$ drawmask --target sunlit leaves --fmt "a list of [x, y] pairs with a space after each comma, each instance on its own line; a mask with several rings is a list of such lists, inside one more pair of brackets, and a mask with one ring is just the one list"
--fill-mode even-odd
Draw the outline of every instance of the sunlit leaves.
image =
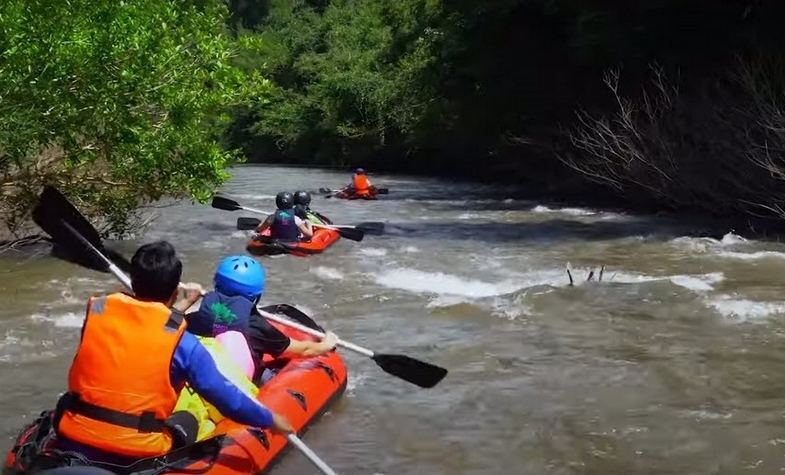
[[122, 231], [128, 213], [140, 204], [166, 196], [205, 198], [225, 179], [224, 166], [238, 158], [236, 154], [222, 150], [218, 143], [226, 122], [226, 108], [264, 98], [270, 85], [258, 73], [246, 74], [233, 64], [233, 58], [244, 48], [258, 47], [258, 43], [247, 41], [242, 45], [226, 33], [227, 8], [222, 1], [138, 0], [123, 3], [116, 0], [6, 0], [0, 3], [0, 182], [3, 199], [3, 218], [16, 220], [30, 205], [17, 197], [34, 195], [43, 183], [57, 183], [70, 194], [83, 199], [99, 213], [107, 216], [115, 228]]

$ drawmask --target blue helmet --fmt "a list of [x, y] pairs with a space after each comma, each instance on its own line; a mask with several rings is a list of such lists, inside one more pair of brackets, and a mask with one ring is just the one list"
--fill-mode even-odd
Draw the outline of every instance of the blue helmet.
[[357, 174], [361, 174], [359, 175], [365, 174], [365, 170], [362, 168], [357, 168], [354, 173]]
[[242, 255], [237, 255], [224, 258], [219, 264], [216, 270], [214, 278], [215, 289], [222, 294], [229, 296], [240, 295], [254, 302], [264, 292], [265, 282], [265, 270], [256, 260], [248, 256]]

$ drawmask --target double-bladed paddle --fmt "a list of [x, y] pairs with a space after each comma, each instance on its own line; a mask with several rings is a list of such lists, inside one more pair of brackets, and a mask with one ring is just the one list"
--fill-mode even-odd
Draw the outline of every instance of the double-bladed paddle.
[[[448, 373], [447, 369], [405, 355], [397, 354], [382, 354], [376, 353], [369, 349], [338, 339], [337, 345], [368, 357], [375, 361], [382, 370], [403, 380], [424, 388], [431, 388], [440, 382]], [[297, 329], [318, 338], [324, 338], [324, 332], [314, 328], [315, 322], [307, 315], [295, 307], [285, 304], [279, 304], [274, 306], [264, 307], [258, 307], [257, 309], [261, 315], [268, 319]], [[282, 314], [301, 323], [296, 323], [269, 312], [271, 311]]]
[[[45, 187], [33, 212], [33, 220], [46, 232], [52, 237], [54, 242], [67, 254], [66, 260], [76, 263], [94, 270], [112, 273], [127, 289], [132, 290], [130, 278], [113, 262], [116, 258], [124, 265], [129, 265], [128, 261], [118, 253], [109, 251], [114, 256], [111, 260], [105, 255], [108, 251], [104, 247], [99, 233], [57, 189], [50, 187]], [[326, 475], [336, 475], [334, 471], [294, 433], [289, 433], [285, 437], [318, 468]], [[61, 255], [56, 257], [65, 257]]]
[[[363, 222], [351, 227], [362, 231], [368, 234], [379, 235], [383, 234], [384, 230], [385, 224], [380, 222]], [[262, 223], [258, 218], [244, 217], [239, 217], [236, 225], [238, 230], [254, 230]], [[333, 227], [341, 228], [342, 226], [338, 225]]]
[[[218, 209], [229, 211], [243, 210], [259, 214], [268, 215], [273, 213], [241, 205], [237, 201], [221, 196], [215, 196], [212, 201], [212, 207]], [[312, 224], [313, 227], [337, 230], [341, 236], [349, 240], [360, 241], [364, 238], [365, 231], [354, 226], [344, 226], [328, 225]]]

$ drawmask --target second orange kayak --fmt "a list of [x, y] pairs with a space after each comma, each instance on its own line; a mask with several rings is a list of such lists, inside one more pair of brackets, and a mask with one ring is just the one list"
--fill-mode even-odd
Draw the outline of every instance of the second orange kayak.
[[313, 237], [309, 241], [291, 242], [284, 242], [271, 238], [268, 230], [261, 234], [255, 235], [248, 243], [246, 248], [248, 252], [254, 255], [267, 255], [290, 254], [300, 256], [304, 256], [320, 253], [337, 241], [340, 237], [339, 231], [323, 228], [315, 228]]

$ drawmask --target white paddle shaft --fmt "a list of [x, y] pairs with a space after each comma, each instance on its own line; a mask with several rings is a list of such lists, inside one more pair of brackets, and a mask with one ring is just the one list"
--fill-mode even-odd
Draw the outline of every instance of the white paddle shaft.
[[[258, 308], [260, 314], [267, 319], [293, 328], [321, 339], [326, 335], [324, 333], [288, 319], [262, 310]], [[376, 354], [368, 349], [352, 343], [338, 339], [337, 341], [337, 345], [371, 358]]]

